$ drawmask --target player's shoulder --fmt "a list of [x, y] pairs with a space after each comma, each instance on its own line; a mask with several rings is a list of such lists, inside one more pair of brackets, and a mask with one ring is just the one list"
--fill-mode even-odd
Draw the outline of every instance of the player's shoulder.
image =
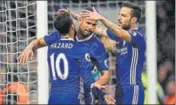
[[50, 36], [57, 35], [59, 34], [59, 32], [55, 30], [46, 35], [46, 36]]
[[88, 52], [89, 50], [89, 48], [84, 44], [78, 42], [74, 42], [74, 46], [73, 49], [75, 53], [76, 51], [76, 54], [80, 54], [83, 53], [81, 54]]
[[76, 42], [75, 41], [74, 46], [73, 51], [72, 51], [75, 58], [82, 59], [82, 58], [87, 60], [88, 62], [90, 57], [89, 50], [89, 48], [84, 44]]
[[92, 36], [92, 40], [96, 43], [100, 43], [101, 41], [100, 40], [94, 32], [93, 38]]
[[98, 47], [103, 46], [103, 44], [97, 36], [95, 33], [93, 37], [92, 38], [92, 39], [94, 43], [93, 44]]
[[141, 28], [137, 28], [133, 30], [131, 34], [134, 36], [140, 35], [138, 36], [144, 37], [145, 33], [144, 35], [144, 30]]

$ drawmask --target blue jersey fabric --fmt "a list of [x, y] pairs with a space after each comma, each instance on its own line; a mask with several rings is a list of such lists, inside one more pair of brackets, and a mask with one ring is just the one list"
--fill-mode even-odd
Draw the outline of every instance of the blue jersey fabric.
[[116, 67], [116, 100], [117, 104], [142, 104], [144, 101], [144, 89], [142, 85], [141, 76], [145, 59], [146, 42], [145, 41], [144, 35], [140, 30], [136, 28], [131, 32], [128, 33], [131, 35], [131, 42], [128, 42], [120, 38], [114, 34], [108, 29], [107, 32], [107, 34], [109, 37], [117, 42]]
[[[89, 36], [87, 39], [81, 40], [77, 40], [79, 39], [75, 38], [77, 42], [81, 43], [85, 45], [85, 47], [88, 47], [90, 54], [92, 62], [95, 62], [93, 63], [97, 66], [98, 70], [108, 70], [107, 58], [107, 54], [105, 50], [104, 46], [96, 36], [97, 35], [93, 35]], [[51, 34], [44, 36], [44, 39], [47, 45], [50, 45], [58, 40], [60, 40], [61, 36], [60, 38], [60, 33], [56, 31], [52, 32]]]
[[141, 79], [141, 75], [143, 68], [143, 66], [145, 58], [146, 43], [145, 42], [144, 35], [140, 31], [136, 29], [135, 31], [134, 29], [132, 33], [130, 33], [131, 37], [131, 42], [128, 42], [124, 40], [119, 38], [115, 35], [109, 30], [107, 30], [107, 34], [110, 38], [114, 40], [118, 43], [117, 48], [116, 70], [117, 84], [118, 85], [123, 85], [127, 84], [134, 85], [140, 85], [142, 84]]
[[[92, 34], [92, 35], [86, 38], [87, 39], [79, 40], [76, 35], [75, 39], [78, 41], [76, 42], [78, 42], [82, 44], [83, 44], [88, 47], [90, 52], [91, 60], [93, 64], [92, 69], [92, 71], [95, 65], [98, 69], [98, 70], [102, 71], [103, 70], [108, 70], [107, 54], [105, 50], [104, 46], [96, 36], [97, 35]], [[84, 93], [85, 103], [88, 104], [92, 104], [91, 101], [92, 103], [92, 98], [91, 93], [92, 95], [90, 88], [86, 88], [86, 86], [84, 86], [84, 91], [83, 95]], [[99, 97], [97, 98], [102, 100], [105, 99], [101, 96], [103, 95], [96, 94], [94, 94], [95, 97]], [[84, 85], [86, 85], [85, 83]]]
[[103, 70], [108, 70], [107, 54], [104, 47], [103, 43], [95, 36], [97, 35], [92, 34], [92, 35], [85, 39], [81, 40], [78, 39], [77, 36], [75, 37], [76, 41], [83, 44], [89, 48], [91, 59], [94, 65], [93, 67], [96, 66], [98, 70], [102, 71]]
[[59, 41], [61, 37], [59, 32], [57, 31], [53, 31], [53, 32], [49, 34], [44, 36], [44, 39], [47, 45], [51, 45], [53, 43], [58, 41], [58, 39]]
[[[49, 104], [52, 103], [56, 103], [56, 102], [60, 104], [71, 104], [73, 101], [75, 104], [79, 104], [79, 100], [78, 98], [80, 90], [80, 77], [82, 77], [86, 83], [86, 87], [90, 87], [91, 83], [93, 83], [94, 79], [92, 78], [88, 78], [92, 75], [90, 71], [92, 66], [92, 64], [90, 61], [90, 57], [88, 52], [89, 50], [83, 45], [73, 41], [73, 40], [62, 39], [62, 38], [55, 43], [54, 43], [49, 46], [48, 47], [48, 61], [50, 73], [51, 90], [50, 95]], [[56, 98], [57, 101], [55, 101], [51, 98]], [[54, 102], [50, 101], [53, 100]], [[69, 102], [68, 100], [69, 98]]]
[[[76, 36], [75, 39], [76, 41], [84, 45], [89, 49], [89, 53], [90, 53], [91, 60], [93, 63], [91, 71], [92, 71], [95, 65], [96, 65], [99, 70], [108, 70], [107, 58], [107, 54], [103, 45], [100, 41], [96, 36], [92, 34], [92, 35], [87, 38], [83, 40], [78, 40], [78, 39]], [[59, 32], [55, 32], [51, 33], [51, 34], [44, 37], [45, 42], [49, 45], [53, 43], [54, 42], [55, 42], [60, 39], [60, 35]], [[91, 93], [92, 95], [90, 88], [86, 86], [85, 85], [86, 85], [88, 84], [84, 84], [84, 97], [86, 105], [87, 104], [92, 104], [92, 98]], [[92, 78], [93, 77], [91, 74], [89, 78]], [[82, 50], [84, 50], [80, 48], [78, 51]], [[56, 39], [51, 39], [51, 38], [55, 38]]]
[[116, 100], [116, 104], [144, 104], [144, 95], [145, 97], [144, 92], [144, 87], [139, 85], [124, 85], [116, 87], [115, 98]]

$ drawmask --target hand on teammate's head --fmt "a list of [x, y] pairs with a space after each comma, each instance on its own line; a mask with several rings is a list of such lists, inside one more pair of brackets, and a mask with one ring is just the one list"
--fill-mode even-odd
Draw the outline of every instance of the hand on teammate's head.
[[81, 17], [84, 18], [98, 21], [102, 18], [102, 14], [101, 16], [97, 11], [97, 9], [96, 11], [94, 7], [93, 6], [93, 11], [87, 10], [83, 10], [81, 14]]
[[60, 8], [62, 9], [58, 9], [56, 14], [59, 15], [65, 12], [68, 12], [69, 14], [70, 10], [71, 9], [66, 8], [68, 9], [64, 8]]

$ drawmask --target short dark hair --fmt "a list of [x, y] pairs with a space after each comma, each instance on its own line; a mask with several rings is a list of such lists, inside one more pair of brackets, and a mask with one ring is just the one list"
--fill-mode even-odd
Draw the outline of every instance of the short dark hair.
[[91, 7], [88, 7], [84, 8], [84, 10], [88, 10], [92, 12], [93, 12], [93, 8]]
[[[87, 7], [85, 8], [84, 9], [84, 10], [88, 10], [92, 12], [93, 12], [93, 7]], [[94, 7], [94, 8], [99, 14], [99, 10], [98, 12], [97, 8]]]
[[121, 5], [121, 9], [123, 7], [127, 7], [132, 9], [131, 17], [132, 16], [133, 17], [137, 17], [137, 22], [140, 20], [141, 16], [141, 12], [142, 12], [140, 7], [136, 4], [127, 2], [126, 2]]
[[55, 22], [54, 20], [54, 25], [55, 29], [61, 33], [61, 34], [65, 34], [69, 33], [71, 25], [72, 23], [73, 25], [73, 21], [70, 14], [65, 12], [63, 13], [62, 13], [56, 17]]

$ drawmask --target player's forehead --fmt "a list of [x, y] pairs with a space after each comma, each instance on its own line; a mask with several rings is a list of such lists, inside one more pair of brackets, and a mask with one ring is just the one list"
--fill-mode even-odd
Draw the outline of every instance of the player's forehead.
[[92, 24], [96, 24], [97, 22], [97, 21], [90, 19], [83, 19], [84, 22]]
[[119, 14], [127, 15], [131, 15], [132, 9], [127, 7], [121, 7], [120, 12], [119, 10]]

